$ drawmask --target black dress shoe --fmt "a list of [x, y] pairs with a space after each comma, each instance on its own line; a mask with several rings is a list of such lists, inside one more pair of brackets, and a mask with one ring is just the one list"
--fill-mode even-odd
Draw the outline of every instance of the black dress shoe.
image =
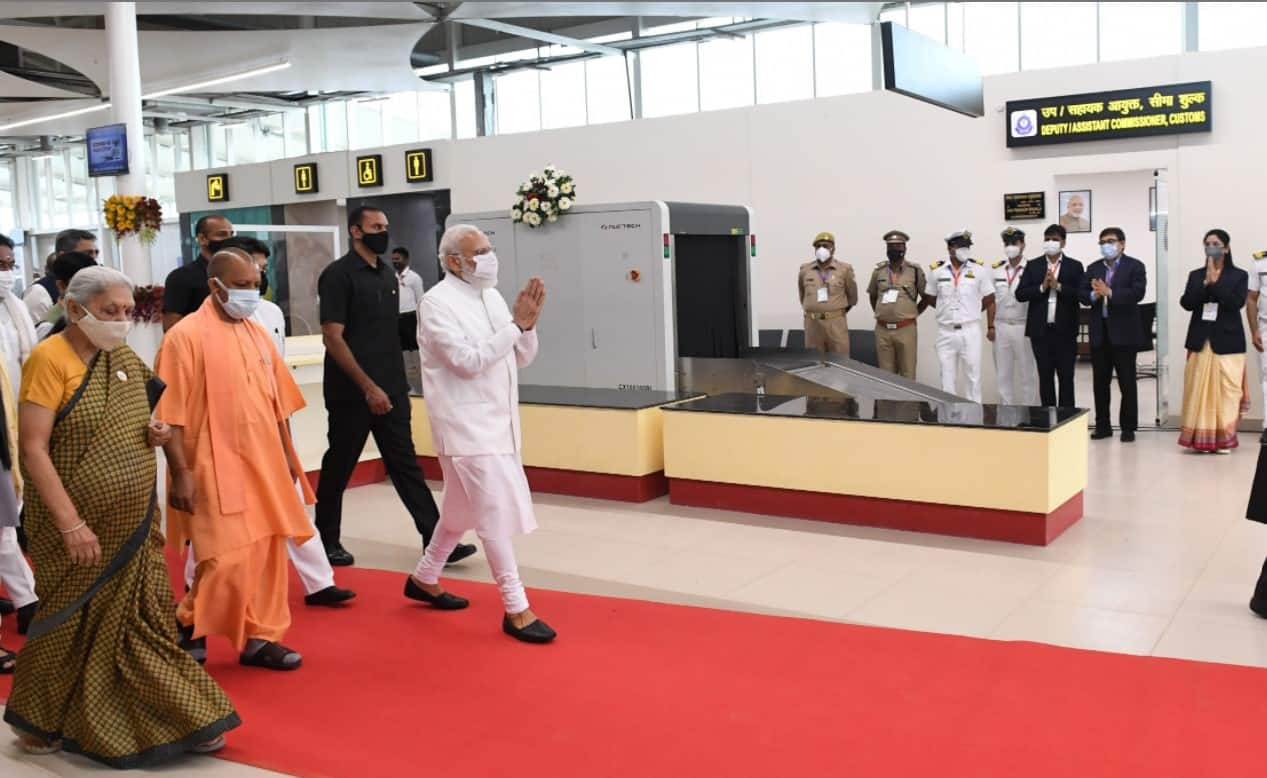
[[305, 604], [309, 606], [321, 606], [332, 607], [340, 605], [356, 597], [356, 593], [350, 590], [340, 588], [332, 585], [316, 592], [304, 596]]
[[179, 647], [188, 653], [199, 664], [205, 664], [207, 658], [206, 637], [193, 638], [194, 625], [185, 626], [177, 623], [179, 639], [178, 643]]
[[340, 544], [326, 548], [327, 559], [332, 566], [336, 567], [353, 565], [355, 561], [354, 557]]
[[17, 630], [20, 635], [26, 635], [36, 613], [38, 601], [29, 604], [17, 609]]
[[473, 544], [458, 544], [454, 549], [446, 562], [446, 566], [452, 565], [469, 557], [476, 553], [477, 547]]
[[1263, 618], [1267, 619], [1267, 600], [1261, 600], [1257, 598], [1252, 599], [1249, 606], [1254, 613]]
[[1130, 443], [1135, 442], [1135, 431], [1122, 431], [1120, 437], [1120, 441], [1124, 443]]
[[433, 595], [427, 592], [417, 585], [411, 576], [407, 576], [403, 594], [408, 598], [426, 603], [439, 610], [460, 610], [469, 607], [469, 601], [448, 592], [443, 592], [438, 595]]
[[11, 614], [16, 610], [13, 601], [7, 598], [0, 598], [0, 616]]
[[544, 644], [553, 641], [558, 634], [542, 620], [537, 619], [522, 628], [516, 628], [507, 614], [503, 620], [503, 631], [508, 635], [523, 642], [538, 644]]
[[1097, 440], [1111, 438], [1113, 434], [1111, 430], [1097, 430], [1091, 434], [1091, 440]]

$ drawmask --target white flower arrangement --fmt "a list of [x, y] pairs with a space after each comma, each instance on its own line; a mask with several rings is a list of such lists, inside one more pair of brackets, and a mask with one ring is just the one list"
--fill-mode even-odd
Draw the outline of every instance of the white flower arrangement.
[[543, 224], [556, 222], [561, 214], [571, 209], [575, 204], [576, 197], [574, 179], [570, 175], [552, 165], [547, 165], [541, 173], [535, 174], [519, 186], [516, 192], [517, 198], [510, 212], [512, 222], [525, 224], [533, 228], [539, 227]]

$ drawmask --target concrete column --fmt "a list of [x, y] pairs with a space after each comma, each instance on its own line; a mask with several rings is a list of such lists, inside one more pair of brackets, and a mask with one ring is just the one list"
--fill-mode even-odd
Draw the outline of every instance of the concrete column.
[[[139, 69], [139, 43], [137, 30], [135, 2], [113, 2], [105, 4], [105, 24], [107, 36], [109, 68], [109, 94], [114, 122], [126, 125], [129, 162], [129, 173], [117, 178], [116, 191], [124, 195], [138, 195], [149, 194], [147, 187], [145, 142], [142, 115], [142, 87]], [[129, 236], [120, 242], [121, 269], [138, 285], [152, 284], [152, 272], [148, 247], [141, 244], [137, 236]]]

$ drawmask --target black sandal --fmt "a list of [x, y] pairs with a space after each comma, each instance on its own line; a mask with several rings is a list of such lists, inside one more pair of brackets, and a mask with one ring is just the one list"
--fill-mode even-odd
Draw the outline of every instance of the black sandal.
[[[279, 643], [270, 641], [266, 643], [251, 655], [241, 654], [238, 661], [242, 666], [259, 667], [272, 670], [289, 671], [297, 669], [302, 665], [302, 658], [298, 652], [286, 647]], [[286, 663], [286, 657], [293, 656], [300, 658], [292, 663]]]
[[17, 655], [18, 654], [0, 646], [0, 675], [10, 675], [14, 673], [16, 669]]

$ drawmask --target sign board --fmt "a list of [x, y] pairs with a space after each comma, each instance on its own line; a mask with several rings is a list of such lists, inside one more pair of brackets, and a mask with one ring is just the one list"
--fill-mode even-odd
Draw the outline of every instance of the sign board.
[[1039, 190], [1038, 192], [1004, 193], [1004, 221], [1025, 220], [1039, 220], [1045, 218], [1045, 193]]
[[433, 180], [432, 159], [431, 149], [417, 149], [405, 151], [406, 180], [411, 183], [429, 182]]
[[382, 154], [360, 156], [356, 157], [357, 173], [357, 182], [360, 187], [374, 187], [383, 185], [382, 170]]
[[129, 166], [126, 125], [120, 123], [102, 127], [90, 128], [86, 131], [87, 161], [88, 175], [92, 177], [121, 175], [129, 173]]
[[294, 164], [294, 193], [299, 194], [310, 194], [319, 192], [317, 163], [313, 162]]
[[1008, 147], [1028, 147], [1072, 142], [1131, 138], [1210, 131], [1212, 127], [1212, 82], [1205, 81], [1036, 99], [1008, 101], [1005, 112]]
[[207, 174], [206, 182], [207, 200], [210, 202], [223, 202], [229, 200], [229, 177], [227, 173]]

